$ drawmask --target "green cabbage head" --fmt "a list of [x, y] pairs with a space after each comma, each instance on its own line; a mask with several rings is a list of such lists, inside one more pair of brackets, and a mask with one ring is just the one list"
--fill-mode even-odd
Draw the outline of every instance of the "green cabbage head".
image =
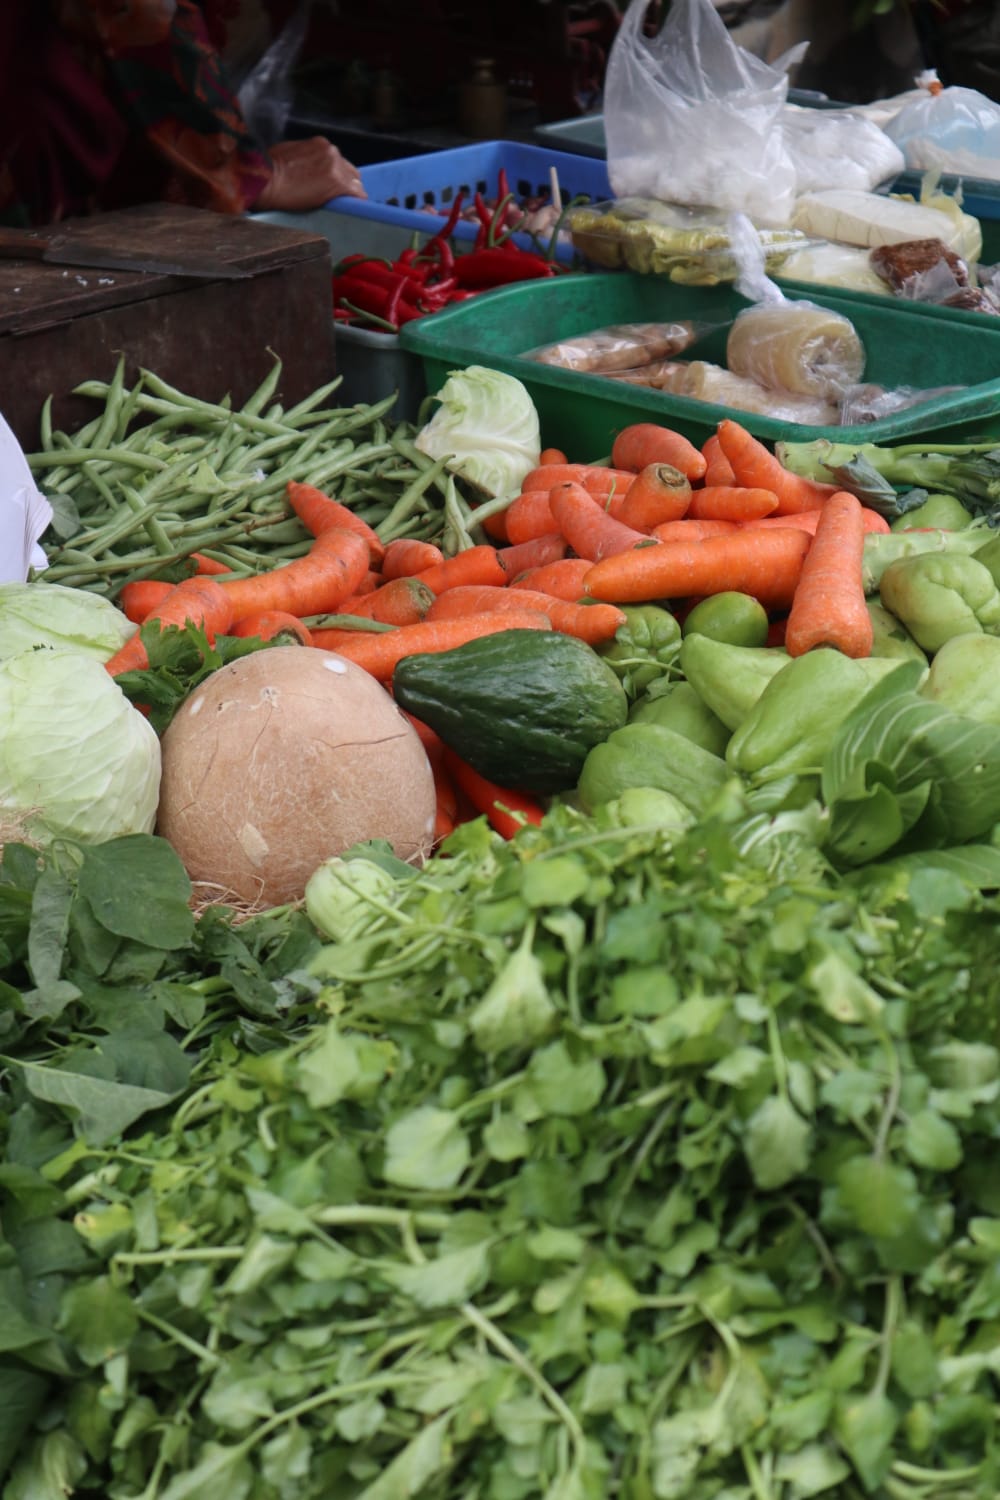
[[36, 646], [69, 647], [101, 662], [108, 660], [138, 628], [110, 601], [86, 590], [38, 581], [29, 583], [0, 583], [0, 660]]
[[39, 648], [0, 661], [0, 814], [23, 823], [25, 834], [42, 845], [60, 836], [91, 844], [127, 834], [153, 831], [159, 794], [161, 760], [158, 736], [142, 714], [132, 706], [101, 663], [74, 650]]

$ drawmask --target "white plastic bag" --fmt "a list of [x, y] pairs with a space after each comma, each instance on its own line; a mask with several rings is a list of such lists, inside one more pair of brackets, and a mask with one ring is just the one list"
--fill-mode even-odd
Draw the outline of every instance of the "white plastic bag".
[[1000, 105], [976, 90], [956, 86], [942, 87], [933, 70], [918, 77], [922, 95], [903, 107], [886, 125], [886, 131], [903, 151], [907, 167], [917, 170], [936, 169], [943, 172], [990, 180], [1000, 180]]
[[604, 115], [610, 178], [616, 197], [645, 196], [675, 203], [713, 206], [748, 214], [762, 224], [787, 224], [796, 194], [796, 174], [779, 125], [788, 87], [786, 72], [764, 62], [735, 43], [710, 0], [675, 0], [660, 32], [651, 39], [642, 34], [648, 0], [631, 0], [610, 51], [605, 78]]
[[799, 194], [832, 186], [869, 191], [899, 175], [906, 165], [901, 149], [878, 125], [863, 116], [850, 111], [811, 109], [788, 104], [782, 114], [786, 145], [794, 164]]
[[238, 97], [241, 112], [251, 134], [259, 144], [268, 147], [283, 139], [294, 100], [294, 89], [291, 75], [305, 39], [309, 20], [310, 0], [300, 0], [298, 7], [240, 86]]

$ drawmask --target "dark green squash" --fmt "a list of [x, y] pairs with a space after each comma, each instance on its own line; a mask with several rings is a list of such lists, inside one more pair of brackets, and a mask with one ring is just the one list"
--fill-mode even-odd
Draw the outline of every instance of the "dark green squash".
[[542, 793], [552, 793], [574, 787], [589, 750], [627, 722], [628, 700], [616, 675], [589, 646], [575, 638], [553, 631], [511, 630], [474, 640], [450, 651], [409, 656], [398, 663], [392, 682], [397, 704], [433, 729], [450, 748], [482, 775], [500, 785]]

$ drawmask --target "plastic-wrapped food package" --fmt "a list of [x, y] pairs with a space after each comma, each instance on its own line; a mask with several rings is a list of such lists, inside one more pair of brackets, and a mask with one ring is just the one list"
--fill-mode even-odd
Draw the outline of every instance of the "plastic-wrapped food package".
[[539, 362], [571, 370], [601, 373], [624, 370], [661, 361], [688, 348], [708, 327], [689, 321], [665, 323], [638, 323], [611, 325], [565, 339], [536, 350], [529, 356]]
[[886, 132], [902, 150], [908, 168], [919, 170], [935, 169], [952, 174], [1000, 181], [1000, 104], [976, 90], [958, 86], [942, 87], [934, 71], [930, 70], [918, 78], [920, 92], [916, 98], [905, 104], [886, 125]]
[[981, 230], [977, 220], [955, 208], [955, 212], [898, 197], [848, 190], [832, 189], [803, 195], [798, 201], [793, 216], [794, 225], [810, 237], [872, 248], [877, 246], [924, 238], [939, 238], [950, 248], [969, 259], [978, 259], [982, 241]]
[[834, 181], [839, 187], [869, 191], [899, 175], [906, 165], [900, 147], [874, 122], [852, 111], [820, 110], [787, 105], [782, 115], [786, 145], [795, 167], [798, 193], [825, 189]]
[[[570, 209], [565, 221], [575, 249], [590, 261], [608, 269], [628, 269], [637, 273], [662, 275], [677, 283], [692, 285], [714, 285], [735, 279], [740, 268], [732, 250], [728, 214], [720, 210], [694, 208], [642, 198], [630, 197]], [[808, 245], [807, 235], [796, 229], [775, 229], [756, 225], [767, 270], [776, 274], [789, 254]]]
[[610, 180], [617, 196], [646, 195], [670, 202], [707, 205], [746, 212], [766, 224], [787, 224], [796, 194], [796, 174], [779, 123], [788, 88], [786, 72], [763, 61], [736, 44], [711, 0], [675, 0], [655, 37], [643, 34], [648, 0], [632, 0], [611, 46], [605, 75], [604, 116]]
[[832, 243], [820, 243], [793, 251], [783, 262], [780, 268], [781, 279], [817, 284], [880, 295], [890, 295], [890, 289], [870, 263], [870, 252], [863, 248]]
[[923, 238], [877, 247], [870, 252], [870, 261], [873, 268], [894, 291], [900, 292], [916, 276], [925, 274], [943, 265], [951, 277], [950, 291], [971, 284], [968, 263], [939, 238]]
[[603, 370], [595, 372], [605, 377], [629, 384], [674, 392], [683, 390], [689, 367], [685, 362], [665, 359], [629, 369]]
[[900, 411], [923, 403], [936, 397], [957, 393], [967, 388], [960, 386], [950, 386], [924, 389], [908, 387], [889, 389], [873, 384], [862, 384], [845, 394], [840, 406], [840, 422], [846, 426], [854, 426], [876, 421]]
[[732, 322], [727, 341], [726, 362], [730, 371], [771, 389], [834, 401], [844, 389], [858, 382], [864, 370], [865, 351], [854, 326], [846, 315], [804, 300], [787, 299], [767, 274], [759, 237], [747, 217], [733, 214], [729, 229], [740, 268], [737, 288], [753, 305], [740, 312]]
[[860, 380], [864, 370], [865, 350], [853, 324], [845, 315], [807, 302], [784, 300], [760, 303], [737, 314], [727, 338], [727, 364], [730, 371], [771, 389], [829, 400]]
[[778, 420], [812, 426], [834, 426], [839, 424], [840, 416], [837, 403], [820, 398], [765, 388], [754, 380], [719, 366], [702, 361], [689, 361], [686, 367], [686, 376], [682, 387], [673, 386], [674, 392], [698, 400], [765, 415]]

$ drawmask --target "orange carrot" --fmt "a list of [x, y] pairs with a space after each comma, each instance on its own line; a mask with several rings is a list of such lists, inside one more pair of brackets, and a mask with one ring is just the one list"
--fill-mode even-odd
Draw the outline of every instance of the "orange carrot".
[[141, 624], [155, 607], [160, 604], [176, 585], [161, 580], [143, 579], [125, 584], [119, 593], [118, 602], [127, 618], [134, 623]]
[[412, 538], [397, 538], [387, 543], [381, 565], [382, 578], [387, 581], [400, 577], [411, 577], [423, 570], [444, 560], [444, 554], [435, 544]]
[[317, 538], [326, 532], [335, 529], [351, 531], [369, 544], [372, 566], [379, 567], [384, 554], [384, 545], [374, 530], [348, 507], [333, 499], [314, 486], [290, 481], [286, 484], [286, 493], [291, 507], [308, 531]]
[[770, 450], [736, 421], [724, 418], [719, 424], [718, 433], [720, 445], [734, 472], [736, 483], [742, 487], [762, 488], [772, 491], [779, 499], [776, 514], [785, 515], [816, 508], [835, 491], [836, 486], [818, 483], [794, 474], [784, 468]]
[[530, 568], [541, 567], [564, 558], [569, 550], [568, 544], [557, 529], [529, 541], [503, 548], [497, 554], [509, 580]]
[[548, 594], [555, 598], [575, 603], [584, 597], [583, 581], [592, 566], [590, 560], [578, 558], [566, 558], [539, 568], [530, 569], [511, 580], [510, 589], [517, 591], [528, 589]]
[[235, 623], [229, 633], [240, 638], [258, 638], [268, 641], [279, 639], [289, 644], [299, 643], [305, 646], [313, 646], [313, 639], [309, 630], [299, 618], [284, 611], [273, 610], [260, 612], [245, 617]]
[[594, 494], [603, 496], [610, 493], [626, 491], [634, 480], [635, 474], [623, 469], [578, 463], [541, 465], [528, 473], [521, 486], [522, 492], [538, 490], [549, 491], [555, 484], [571, 481], [577, 482]]
[[495, 541], [506, 543], [510, 540], [507, 527], [507, 519], [509, 508], [509, 503], [506, 508], [477, 521], [474, 509], [473, 514], [473, 522], [479, 525], [486, 534]]
[[523, 609], [536, 610], [548, 618], [554, 630], [573, 636], [594, 647], [613, 638], [616, 632], [626, 621], [626, 616], [613, 605], [570, 603], [535, 590], [519, 589], [515, 591], [474, 587], [452, 589], [437, 599], [428, 612], [428, 620], [463, 618], [467, 615], [494, 611], [515, 612]]
[[486, 584], [502, 586], [506, 582], [507, 574], [499, 560], [497, 549], [485, 544], [466, 549], [451, 557], [420, 571], [415, 577], [437, 595], [454, 586], [462, 584]]
[[666, 542], [695, 542], [711, 537], [729, 534], [738, 529], [737, 523], [723, 520], [699, 520], [686, 517], [677, 521], [664, 523], [654, 528], [651, 535], [658, 540]]
[[706, 472], [707, 464], [705, 457], [688, 439], [668, 427], [653, 423], [637, 423], [628, 426], [618, 433], [612, 448], [612, 463], [617, 467], [638, 473], [650, 464], [666, 464], [678, 469], [691, 481], [701, 479]]
[[778, 498], [772, 490], [718, 484], [695, 491], [687, 514], [694, 519], [718, 519], [742, 522], [762, 518], [776, 511], [778, 506]]
[[[786, 516], [776, 514], [745, 523], [749, 526], [780, 527], [796, 526], [815, 535], [823, 509], [822, 505], [814, 509]], [[891, 529], [888, 522], [878, 512], [862, 506], [862, 520], [865, 533], [884, 533]]]
[[513, 545], [520, 545], [558, 530], [549, 502], [548, 491], [542, 490], [524, 491], [514, 499], [505, 513], [507, 541]]
[[439, 843], [453, 832], [459, 821], [458, 799], [454, 784], [444, 769], [443, 764], [431, 765], [435, 789], [435, 818], [433, 836], [434, 844]]
[[485, 815], [491, 826], [504, 838], [511, 839], [525, 823], [541, 825], [544, 810], [536, 800], [523, 793], [502, 787], [482, 776], [451, 750], [447, 748], [444, 758], [445, 767], [459, 791], [465, 796], [477, 812]]
[[731, 465], [722, 450], [717, 433], [713, 433], [706, 440], [701, 449], [708, 466], [703, 477], [704, 486], [725, 485], [732, 485], [737, 482]]
[[553, 464], [565, 464], [568, 462], [567, 455], [560, 449], [553, 447], [542, 449], [539, 460], [539, 466], [545, 466]]
[[382, 573], [369, 568], [355, 590], [355, 596], [367, 595], [379, 588], [385, 580]]
[[225, 564], [217, 561], [200, 552], [191, 553], [191, 559], [196, 565], [196, 573], [200, 576], [218, 576], [228, 573], [232, 570]]
[[280, 609], [299, 617], [330, 612], [357, 590], [369, 569], [369, 545], [361, 536], [350, 530], [331, 529], [318, 536], [305, 556], [261, 574], [239, 579], [221, 579], [217, 585], [228, 594], [235, 619], [265, 610]]
[[560, 531], [578, 556], [598, 560], [632, 548], [648, 539], [645, 534], [623, 524], [608, 513], [597, 499], [575, 482], [570, 481], [554, 487], [550, 493], [549, 503]]
[[797, 528], [761, 530], [739, 528], [731, 534], [706, 538], [689, 546], [679, 542], [654, 544], [599, 561], [587, 577], [585, 587], [589, 596], [614, 603], [623, 603], [735, 591], [749, 594], [770, 609], [790, 606], [811, 538]]
[[[424, 621], [376, 634], [363, 631], [334, 631], [314, 633], [314, 639], [322, 636], [322, 644], [355, 663], [383, 682], [388, 681], [399, 662], [406, 656], [447, 651], [474, 639], [508, 630], [525, 629], [551, 629], [547, 617], [535, 611], [526, 610], [518, 613], [496, 612], [434, 622]], [[335, 642], [330, 640], [331, 635], [344, 638]]]
[[400, 710], [416, 732], [432, 766], [440, 765], [445, 747], [439, 735], [422, 721], [407, 711]]
[[[211, 642], [216, 633], [226, 633], [235, 618], [232, 601], [225, 587], [210, 578], [194, 576], [176, 585], [150, 613], [143, 624], [158, 623], [162, 630], [172, 625], [183, 626], [188, 623], [201, 625]], [[129, 671], [146, 669], [149, 664], [146, 648], [141, 639], [141, 634], [138, 630], [104, 665], [113, 677]]]
[[642, 470], [626, 492], [618, 518], [625, 524], [639, 531], [650, 532], [654, 526], [682, 518], [688, 511], [692, 498], [691, 482], [678, 469], [666, 464], [651, 464]]
[[860, 500], [846, 492], [837, 492], [825, 503], [794, 594], [786, 628], [785, 647], [793, 658], [819, 647], [831, 647], [852, 658], [870, 657], [873, 643], [873, 623], [866, 604], [862, 573], [864, 534]]
[[[413, 623], [425, 617], [435, 597], [431, 590], [414, 577], [402, 577], [389, 580], [371, 593], [351, 597], [340, 604], [336, 613], [370, 619], [383, 623], [399, 626]], [[335, 614], [331, 619], [331, 628], [335, 627]]]

